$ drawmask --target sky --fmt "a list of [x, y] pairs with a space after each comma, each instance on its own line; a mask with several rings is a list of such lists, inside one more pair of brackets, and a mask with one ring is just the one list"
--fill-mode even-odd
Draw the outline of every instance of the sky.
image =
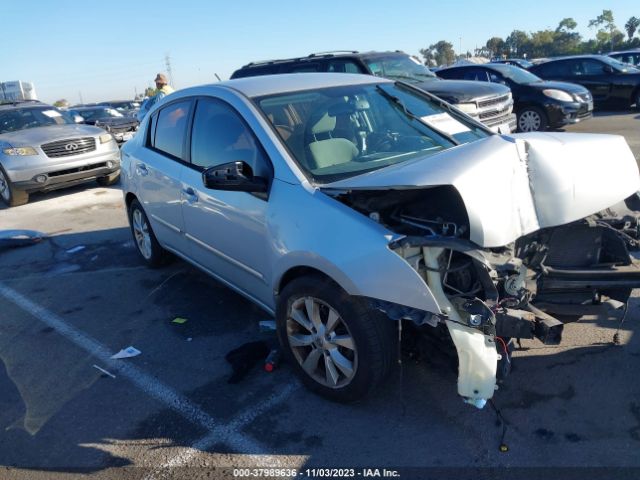
[[529, 32], [556, 27], [562, 18], [571, 17], [578, 23], [577, 31], [585, 38], [593, 38], [595, 33], [587, 24], [605, 9], [612, 9], [616, 23], [621, 32], [630, 16], [640, 17], [640, 2], [636, 0], [538, 0], [534, 1], [472, 0], [325, 0], [318, 2], [287, 0], [207, 0], [157, 0], [153, 2], [112, 0], [101, 2], [74, 0], [32, 0], [28, 2], [3, 1], [0, 34], [0, 81], [33, 81], [39, 99], [50, 103], [63, 98], [73, 103], [128, 99], [152, 84], [157, 73], [166, 72], [165, 55], [170, 57], [174, 88], [217, 82], [216, 74], [225, 81], [235, 69], [252, 61], [303, 56], [316, 52], [335, 50], [401, 50], [417, 56], [422, 49], [443, 39], [453, 43], [455, 51], [472, 51], [494, 36], [505, 38], [515, 29]]

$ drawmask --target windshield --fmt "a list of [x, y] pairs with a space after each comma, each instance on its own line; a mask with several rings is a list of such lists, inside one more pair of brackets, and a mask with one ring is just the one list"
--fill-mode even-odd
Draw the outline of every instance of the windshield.
[[515, 83], [520, 84], [524, 84], [540, 82], [542, 81], [542, 79], [530, 72], [519, 67], [503, 64], [491, 64], [490, 67]]
[[451, 148], [458, 144], [470, 142], [491, 135], [482, 126], [475, 123], [465, 116], [438, 104], [410, 87], [399, 82], [367, 85], [352, 85], [268, 96], [256, 99], [259, 106], [270, 121], [302, 169], [318, 183], [328, 183], [417, 158], [430, 156]]
[[96, 109], [84, 110], [79, 110], [77, 113], [85, 119], [90, 121], [102, 118], [115, 117], [124, 117], [121, 113], [116, 110], [112, 108], [100, 108]]
[[606, 56], [599, 58], [605, 63], [609, 64], [615, 69], [622, 72], [627, 73], [639, 73], [640, 69], [634, 67], [628, 64], [627, 64]]
[[30, 108], [18, 108], [4, 111], [0, 111], [0, 134], [18, 131], [31, 128], [42, 127], [53, 125], [70, 124], [74, 123], [69, 118], [53, 107], [32, 107]]
[[364, 60], [370, 69], [373, 75], [387, 78], [398, 79], [411, 80], [420, 82], [430, 80], [437, 80], [437, 76], [418, 60], [407, 55], [390, 55], [386, 57], [377, 57]]

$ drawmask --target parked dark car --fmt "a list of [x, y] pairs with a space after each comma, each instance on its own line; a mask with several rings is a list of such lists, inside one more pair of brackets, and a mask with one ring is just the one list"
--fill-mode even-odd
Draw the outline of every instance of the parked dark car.
[[443, 78], [471, 80], [499, 83], [506, 85], [511, 89], [514, 100], [514, 107], [517, 117], [518, 130], [526, 132], [544, 130], [582, 121], [592, 116], [593, 102], [591, 95], [587, 89], [579, 85], [562, 82], [552, 82], [544, 81], [535, 75], [519, 67], [494, 63], [490, 64], [459, 66], [440, 70], [437, 74]]
[[116, 101], [112, 101], [100, 102], [99, 105], [109, 107], [114, 109], [126, 116], [130, 116], [135, 117], [137, 112], [140, 108], [141, 103], [136, 101], [130, 100], [120, 100]]
[[498, 63], [516, 66], [525, 69], [529, 69], [532, 65], [533, 67], [533, 63], [529, 61], [524, 59], [514, 58], [509, 58], [511, 59], [499, 60], [495, 60], [491, 63]]
[[124, 115], [112, 108], [98, 105], [87, 107], [80, 107], [69, 110], [69, 113], [73, 115], [79, 115], [83, 118], [85, 123], [100, 127], [112, 134], [118, 143], [124, 142], [132, 138], [138, 128], [139, 123], [136, 118]]
[[640, 111], [640, 70], [618, 61], [608, 56], [594, 55], [566, 57], [552, 60], [531, 67], [530, 71], [546, 80], [556, 80], [577, 83], [587, 88], [591, 91], [594, 101], [597, 107], [609, 106], [626, 108], [634, 104]]
[[417, 59], [399, 51], [389, 52], [371, 52], [341, 51], [312, 54], [305, 57], [249, 63], [232, 74], [231, 79], [261, 75], [312, 72], [361, 73], [407, 82], [454, 105], [468, 115], [484, 124], [495, 132], [508, 133], [516, 130], [516, 116], [512, 114], [513, 102], [510, 91], [503, 85], [483, 85], [471, 82], [441, 80]]
[[640, 49], [633, 49], [635, 50], [630, 50], [613, 52], [609, 53], [608, 56], [620, 62], [632, 65], [638, 67], [640, 66]]

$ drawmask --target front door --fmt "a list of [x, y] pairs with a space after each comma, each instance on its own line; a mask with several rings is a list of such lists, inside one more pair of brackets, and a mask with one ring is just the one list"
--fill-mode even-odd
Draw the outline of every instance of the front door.
[[214, 274], [266, 305], [272, 302], [270, 258], [267, 229], [268, 195], [206, 189], [201, 175], [204, 169], [234, 161], [243, 161], [251, 166], [255, 175], [271, 178], [273, 172], [270, 162], [252, 131], [235, 110], [223, 101], [210, 98], [201, 98], [196, 104], [191, 136], [190, 151], [191, 168], [185, 168], [182, 179], [182, 200], [186, 237], [190, 244], [191, 257]]

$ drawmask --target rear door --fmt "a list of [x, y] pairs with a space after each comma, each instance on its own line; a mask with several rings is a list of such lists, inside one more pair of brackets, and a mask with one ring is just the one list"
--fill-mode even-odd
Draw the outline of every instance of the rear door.
[[140, 154], [133, 161], [133, 173], [137, 187], [138, 196], [149, 219], [156, 235], [161, 244], [180, 251], [185, 250], [185, 241], [182, 235], [184, 225], [180, 203], [181, 193], [181, 172], [185, 168], [187, 127], [192, 104], [191, 99], [183, 99], [172, 102], [155, 113], [150, 119], [145, 145]]
[[203, 184], [202, 173], [205, 169], [235, 161], [244, 161], [250, 165], [254, 174], [270, 179], [273, 175], [273, 168], [262, 147], [250, 128], [238, 113], [227, 103], [219, 99], [208, 97], [197, 99], [191, 132], [190, 147], [191, 167], [186, 169], [182, 181], [182, 202], [186, 233], [192, 258], [215, 275], [266, 305], [273, 299], [270, 284], [270, 260], [267, 224], [268, 195], [207, 189]]
[[581, 65], [579, 70], [580, 79], [580, 83], [590, 90], [595, 102], [609, 101], [612, 92], [614, 75], [605, 71], [605, 63], [594, 59], [587, 58], [579, 60]]

